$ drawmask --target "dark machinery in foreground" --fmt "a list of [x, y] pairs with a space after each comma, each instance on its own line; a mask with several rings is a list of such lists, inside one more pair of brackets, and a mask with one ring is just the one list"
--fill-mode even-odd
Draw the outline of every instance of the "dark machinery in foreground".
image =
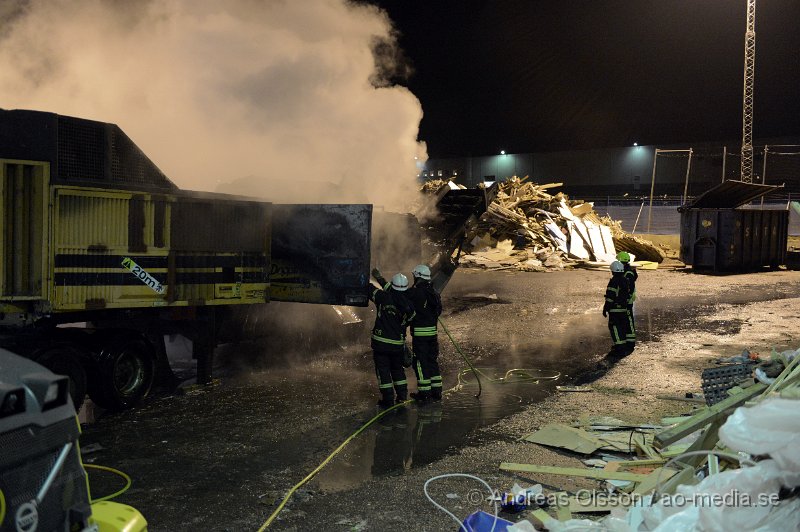
[[0, 348], [0, 530], [17, 532], [56, 531], [85, 532], [110, 531], [142, 532], [146, 530], [146, 522], [140, 513], [130, 506], [107, 501], [92, 503], [86, 473], [81, 462], [78, 438], [80, 430], [69, 394], [67, 378], [55, 375], [38, 364]]

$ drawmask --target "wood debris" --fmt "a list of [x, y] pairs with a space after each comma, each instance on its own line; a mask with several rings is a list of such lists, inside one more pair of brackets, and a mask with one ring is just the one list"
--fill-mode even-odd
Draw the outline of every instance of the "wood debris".
[[[623, 232], [619, 222], [598, 216], [591, 202], [571, 200], [561, 192], [553, 194], [553, 189], [560, 187], [563, 183], [536, 184], [516, 176], [496, 185], [499, 189], [494, 200], [477, 223], [474, 232], [477, 236], [465, 244], [461, 264], [494, 270], [509, 269], [528, 271], [560, 270], [572, 266], [607, 266], [615, 257], [618, 250], [628, 251], [643, 260], [659, 263], [665, 259], [664, 251], [651, 243]], [[432, 193], [444, 186], [454, 186], [445, 181], [437, 180], [426, 182], [421, 191]]]
[[[789, 436], [765, 456], [747, 454], [774, 446], [766, 440], [760, 442], [749, 427], [743, 425], [745, 414], [735, 408], [746, 405], [757, 406], [768, 398], [781, 400], [800, 397], [800, 348], [784, 358], [784, 368], [771, 384], [760, 383], [728, 391], [729, 397], [690, 416], [667, 418], [663, 421], [678, 423], [668, 428], [656, 425], [629, 424], [611, 417], [595, 418], [577, 424], [588, 429], [550, 423], [534, 433], [523, 436], [523, 440], [596, 457], [581, 460], [587, 467], [558, 467], [545, 465], [501, 462], [498, 469], [541, 482], [539, 475], [556, 475], [594, 479], [605, 482], [607, 488], [640, 496], [651, 494], [660, 496], [674, 494], [680, 485], [684, 495], [691, 492], [690, 486], [703, 487], [702, 479], [739, 468], [743, 460], [750, 461], [753, 468], [779, 459], [791, 464], [789, 454], [776, 456], [771, 453], [784, 453], [793, 448]], [[598, 504], [592, 499], [570, 497], [568, 510], [578, 513], [609, 513], [617, 504]], [[730, 476], [725, 485], [735, 486], [744, 492], [755, 488], [746, 482], [767, 482], [754, 474], [746, 480]], [[769, 411], [776, 419], [785, 420], [794, 410], [792, 405], [779, 404]], [[725, 442], [720, 440], [720, 430], [729, 415], [739, 416]], [[741, 434], [753, 435], [753, 441], [745, 441], [737, 456], [731, 442], [741, 440]], [[774, 429], [790, 434], [783, 425], [769, 427], [770, 421], [760, 421], [762, 429]], [[541, 522], [553, 518], [541, 511], [535, 517]], [[711, 486], [699, 493], [713, 493], [717, 487]], [[611, 450], [614, 454], [596, 454], [600, 449]], [[629, 429], [609, 434], [606, 430]], [[628, 454], [632, 459], [621, 459], [622, 454]]]

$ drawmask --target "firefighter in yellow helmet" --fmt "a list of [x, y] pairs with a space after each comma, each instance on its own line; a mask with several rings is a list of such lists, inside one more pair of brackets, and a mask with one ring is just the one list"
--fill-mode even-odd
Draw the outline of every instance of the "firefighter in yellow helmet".
[[613, 347], [609, 353], [609, 358], [621, 358], [631, 353], [635, 346], [635, 337], [632, 332], [632, 324], [628, 313], [629, 285], [624, 276], [624, 265], [618, 261], [613, 261], [610, 267], [613, 276], [609, 281], [605, 294], [605, 301], [602, 312], [604, 317], [608, 317], [608, 325]]
[[636, 287], [636, 283], [638, 279], [638, 272], [631, 264], [631, 256], [628, 252], [622, 251], [617, 254], [617, 260], [623, 264], [624, 270], [623, 276], [628, 283], [629, 294], [628, 309], [631, 331], [631, 338], [634, 345], [636, 338], [636, 330], [634, 310], [634, 303], [637, 297]]
[[369, 297], [376, 304], [376, 320], [372, 331], [371, 344], [381, 398], [377, 404], [384, 409], [407, 400], [407, 381], [403, 364], [406, 329], [414, 316], [414, 308], [404, 294], [408, 287], [408, 278], [401, 273], [394, 274], [390, 283], [385, 280], [378, 269], [373, 269], [372, 274], [381, 286], [371, 285]]

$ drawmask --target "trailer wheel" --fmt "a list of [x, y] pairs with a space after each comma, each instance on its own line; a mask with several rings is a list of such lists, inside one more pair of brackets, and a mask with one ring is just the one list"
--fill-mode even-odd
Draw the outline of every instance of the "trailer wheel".
[[101, 348], [89, 385], [89, 395], [94, 402], [103, 408], [115, 411], [125, 410], [134, 406], [148, 394], [153, 383], [155, 370], [155, 360], [153, 348], [145, 338], [140, 336], [125, 335], [114, 338], [109, 337]]
[[69, 377], [69, 389], [73, 404], [76, 412], [80, 410], [87, 392], [87, 374], [83, 363], [83, 359], [77, 349], [67, 345], [57, 345], [46, 348], [41, 352], [34, 355], [33, 359], [40, 364], [56, 374]]

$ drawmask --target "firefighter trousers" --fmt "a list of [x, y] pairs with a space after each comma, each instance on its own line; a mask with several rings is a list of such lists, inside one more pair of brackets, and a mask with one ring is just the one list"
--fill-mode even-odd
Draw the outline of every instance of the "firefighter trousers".
[[626, 356], [633, 352], [636, 341], [636, 337], [633, 325], [632, 317], [627, 308], [610, 310], [608, 314], [608, 325], [612, 343], [612, 348], [610, 354], [618, 356]]
[[383, 350], [373, 349], [373, 357], [375, 365], [376, 374], [378, 379], [379, 390], [384, 401], [389, 402], [393, 400], [396, 394], [396, 401], [403, 401], [407, 399], [407, 381], [403, 365], [403, 350]]
[[414, 354], [414, 368], [418, 383], [418, 390], [423, 397], [430, 397], [436, 399], [440, 399], [442, 395], [442, 379], [438, 362], [439, 349], [438, 340], [435, 336], [433, 337], [414, 337], [412, 340], [412, 347]]

